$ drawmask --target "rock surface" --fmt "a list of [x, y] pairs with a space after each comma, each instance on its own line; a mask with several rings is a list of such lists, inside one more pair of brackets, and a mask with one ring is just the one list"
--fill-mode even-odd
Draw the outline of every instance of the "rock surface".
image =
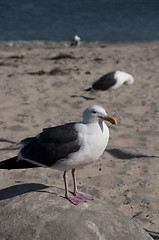
[[0, 214], [1, 218], [0, 231], [0, 240], [19, 240], [21, 239], [26, 240], [31, 239], [36, 240], [40, 239], [45, 240], [82, 240], [97, 240], [95, 239], [104, 240], [112, 240], [116, 239], [121, 240], [148, 240], [152, 239], [147, 233], [132, 220], [126, 217], [120, 212], [111, 206], [99, 200], [87, 201], [89, 202], [76, 206], [75, 206], [68, 201], [59, 194], [51, 192], [49, 188], [45, 185], [39, 184], [19, 184], [19, 185], [5, 189], [0, 191], [1, 198], [0, 205]]

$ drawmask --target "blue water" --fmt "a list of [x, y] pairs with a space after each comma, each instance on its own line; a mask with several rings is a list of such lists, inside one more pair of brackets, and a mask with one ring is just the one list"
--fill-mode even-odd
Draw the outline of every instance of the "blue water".
[[43, 41], [70, 41], [75, 34], [79, 35], [82, 41], [122, 42], [139, 41], [144, 41], [159, 40], [159, 0], [77, 0], [16, 0], [0, 0], [0, 41], [15, 41], [19, 40], [28, 41], [38, 40]]

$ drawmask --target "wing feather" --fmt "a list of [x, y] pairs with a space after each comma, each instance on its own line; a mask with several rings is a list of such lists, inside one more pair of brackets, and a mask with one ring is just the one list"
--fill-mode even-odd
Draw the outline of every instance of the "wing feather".
[[[22, 157], [33, 161], [50, 167], [51, 166], [55, 164], [59, 159], [66, 158], [72, 153], [77, 151], [81, 148], [78, 142], [78, 132], [74, 129], [74, 125], [73, 123], [71, 124], [67, 124], [55, 127], [47, 128], [44, 129], [38, 136], [31, 139], [32, 138], [29, 139], [28, 144], [24, 145], [20, 152]], [[26, 143], [25, 138], [22, 142]]]
[[115, 74], [115, 72], [110, 72], [110, 73], [103, 75], [101, 78], [94, 82], [93, 86], [92, 86], [94, 90], [104, 90], [102, 91], [107, 90], [110, 88], [116, 83], [116, 79], [114, 78]]

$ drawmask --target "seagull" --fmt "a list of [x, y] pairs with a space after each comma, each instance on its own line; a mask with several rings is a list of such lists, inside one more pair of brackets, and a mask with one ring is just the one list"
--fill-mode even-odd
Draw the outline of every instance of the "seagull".
[[[84, 193], [78, 191], [77, 187], [76, 176], [76, 169], [94, 162], [94, 161], [98, 160], [104, 151], [108, 143], [109, 135], [109, 130], [107, 126], [104, 121], [107, 121], [111, 123], [116, 125], [117, 123], [115, 119], [107, 114], [106, 111], [100, 106], [94, 105], [87, 108], [83, 113], [83, 120], [80, 122], [76, 122], [66, 123], [66, 124], [48, 128], [44, 128], [42, 132], [37, 135], [37, 136], [24, 139], [17, 144], [21, 146], [21, 148], [17, 156], [11, 158], [0, 162], [0, 169], [18, 169], [40, 167], [47, 167], [59, 170], [64, 172], [63, 176], [65, 189], [65, 198], [69, 200], [73, 204], [77, 205], [88, 200], [92, 200], [93, 197]], [[67, 170], [71, 170], [73, 179], [73, 183], [74, 187], [73, 196], [69, 195], [68, 185], [67, 178]]]
[[80, 44], [81, 39], [80, 38], [78, 35], [75, 35], [74, 38], [71, 43], [70, 46], [79, 46]]
[[134, 83], [134, 79], [132, 75], [128, 73], [121, 71], [117, 70], [117, 71], [110, 72], [104, 75], [94, 82], [91, 87], [84, 90], [85, 91], [90, 91], [92, 92], [101, 90], [100, 91], [110, 90], [110, 93], [114, 99], [114, 96], [112, 90], [115, 90], [120, 87], [125, 83], [129, 85], [133, 84]]

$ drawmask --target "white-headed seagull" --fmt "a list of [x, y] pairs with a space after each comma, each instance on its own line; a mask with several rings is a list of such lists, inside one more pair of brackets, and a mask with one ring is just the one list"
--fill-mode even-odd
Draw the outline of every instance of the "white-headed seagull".
[[[0, 169], [17, 169], [26, 168], [43, 167], [47, 167], [63, 171], [64, 173], [63, 175], [65, 187], [65, 197], [71, 202], [76, 205], [87, 200], [93, 199], [92, 196], [82, 193], [77, 190], [76, 175], [75, 169], [86, 165], [92, 163], [97, 160], [103, 153], [107, 145], [109, 137], [109, 130], [105, 122], [106, 121], [116, 125], [116, 120], [112, 117], [107, 114], [105, 110], [101, 106], [94, 105], [87, 108], [83, 113], [83, 120], [80, 122], [74, 122], [66, 124], [48, 128], [43, 129], [43, 131], [36, 136], [24, 139], [20, 142], [21, 148], [17, 156], [11, 158], [0, 162]], [[67, 179], [67, 171], [72, 169], [72, 174], [74, 186], [73, 196], [69, 195]]]
[[104, 75], [94, 82], [90, 88], [85, 89], [85, 91], [92, 91], [90, 92], [99, 91], [103, 91], [110, 90], [110, 93], [114, 99], [114, 97], [112, 91], [113, 90], [115, 90], [122, 86], [122, 85], [126, 83], [126, 84], [130, 85], [134, 83], [134, 79], [132, 75], [128, 73], [121, 71], [117, 70], [117, 71], [110, 72]]

